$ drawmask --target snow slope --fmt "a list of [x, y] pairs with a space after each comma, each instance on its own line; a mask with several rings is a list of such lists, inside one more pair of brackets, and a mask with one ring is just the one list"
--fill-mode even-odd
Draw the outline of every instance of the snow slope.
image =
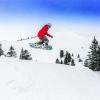
[[32, 61], [26, 61], [16, 60], [13, 58], [11, 59], [2, 57], [2, 60], [0, 57], [0, 100], [100, 100], [100, 96], [99, 94], [100, 86], [99, 88], [100, 82], [100, 75], [82, 66], [81, 64], [76, 66], [76, 67], [62, 65], [43, 63], [35, 63]]
[[[18, 57], [16, 58], [9, 58], [3, 57], [5, 56], [0, 57], [0, 100], [100, 100], [99, 90], [100, 78], [100, 74], [95, 72], [93, 72], [87, 68], [83, 67], [82, 63], [76, 65], [75, 67], [55, 64], [55, 59], [58, 58], [60, 49], [68, 50], [70, 53], [74, 53], [76, 58], [76, 54], [80, 53], [81, 57], [85, 59], [86, 55], [88, 49], [89, 41], [86, 39], [68, 30], [67, 29], [67, 33], [62, 27], [61, 31], [58, 26], [54, 26], [57, 28], [51, 30], [50, 33], [54, 32], [54, 39], [50, 39], [50, 43], [53, 47], [53, 50], [50, 51], [46, 50], [34, 49], [29, 47], [28, 43], [37, 41], [38, 39], [24, 41], [20, 42], [14, 41], [2, 41], [2, 46], [5, 53], [7, 53], [11, 45], [15, 47], [14, 48], [17, 53]], [[30, 61], [19, 60], [19, 57], [20, 53], [22, 46], [24, 49], [28, 49], [33, 59], [34, 60]], [[57, 33], [58, 31], [59, 28], [59, 33]], [[64, 34], [62, 36], [61, 32], [62, 33]]]

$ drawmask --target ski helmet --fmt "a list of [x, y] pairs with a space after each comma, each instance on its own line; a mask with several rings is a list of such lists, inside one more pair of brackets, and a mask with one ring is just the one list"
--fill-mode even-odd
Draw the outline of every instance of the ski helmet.
[[51, 28], [52, 24], [51, 26], [51, 23], [46, 24], [48, 25], [48, 28]]

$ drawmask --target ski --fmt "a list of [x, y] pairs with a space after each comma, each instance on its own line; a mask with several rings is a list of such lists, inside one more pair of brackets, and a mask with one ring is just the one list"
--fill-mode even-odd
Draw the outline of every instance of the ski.
[[53, 49], [51, 45], [46, 45], [46, 46], [42, 44], [43, 45], [39, 45], [35, 43], [29, 43], [29, 46], [32, 48], [39, 49], [48, 50], [52, 50]]

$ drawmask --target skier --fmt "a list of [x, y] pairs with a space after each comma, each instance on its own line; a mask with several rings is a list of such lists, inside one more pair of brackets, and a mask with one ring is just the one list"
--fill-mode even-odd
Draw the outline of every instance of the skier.
[[49, 41], [47, 37], [46, 36], [53, 38], [53, 36], [48, 33], [48, 31], [51, 27], [51, 24], [49, 23], [45, 25], [44, 25], [40, 31], [38, 33], [38, 35], [37, 35], [40, 41], [36, 44], [38, 44], [42, 45], [44, 42], [46, 46], [47, 44], [48, 46]]

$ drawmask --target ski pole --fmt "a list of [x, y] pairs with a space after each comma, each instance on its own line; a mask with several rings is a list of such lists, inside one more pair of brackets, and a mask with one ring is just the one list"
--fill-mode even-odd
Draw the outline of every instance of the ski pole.
[[38, 36], [34, 36], [34, 37], [23, 38], [16, 41], [21, 41], [25, 40], [32, 39], [36, 38]]
[[35, 37], [30, 37], [32, 38], [36, 38], [38, 36], [33, 36]]

